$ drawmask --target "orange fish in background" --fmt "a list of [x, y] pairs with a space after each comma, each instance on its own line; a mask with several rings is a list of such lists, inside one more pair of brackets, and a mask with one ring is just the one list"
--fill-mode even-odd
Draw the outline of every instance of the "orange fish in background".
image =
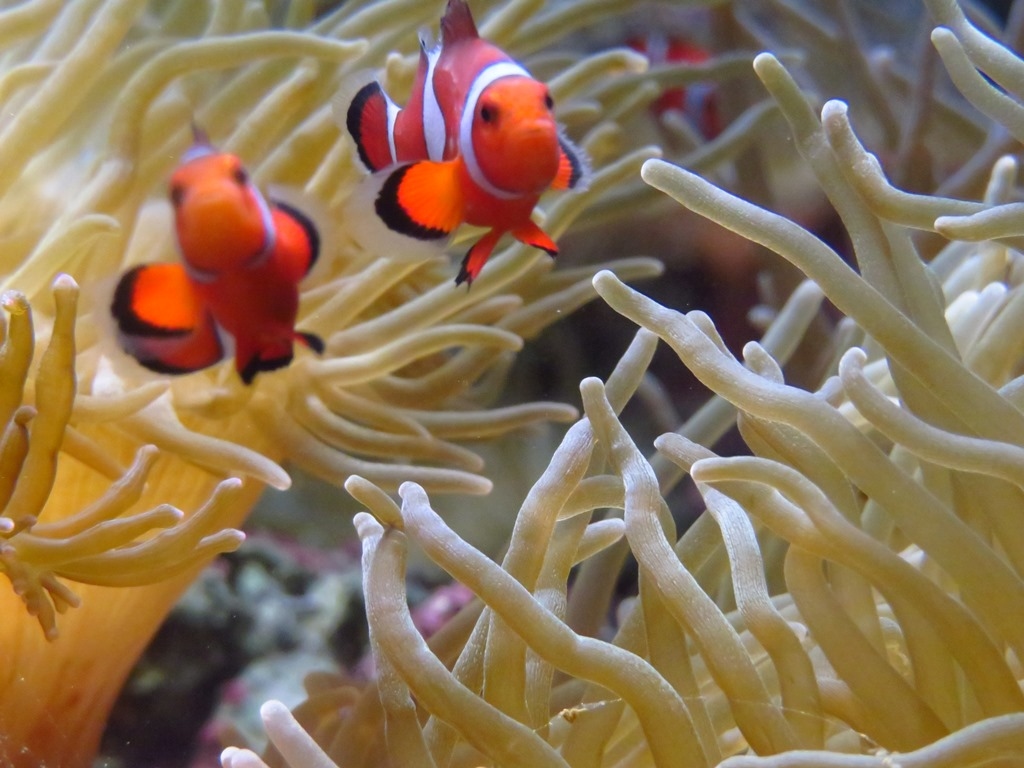
[[[715, 86], [709, 83], [697, 83], [684, 87], [671, 88], [664, 90], [651, 105], [651, 109], [659, 119], [670, 110], [682, 114], [705, 139], [713, 139], [723, 131]], [[630, 38], [626, 43], [633, 49], [646, 55], [653, 66], [677, 63], [700, 64], [710, 59], [710, 53], [702, 47], [679, 37], [669, 36], [659, 32], [652, 32], [642, 36]]]
[[249, 384], [258, 373], [285, 367], [292, 359], [295, 340], [320, 354], [325, 346], [318, 336], [294, 330], [299, 301], [298, 284], [317, 260], [320, 236], [310, 219], [290, 206], [264, 198], [236, 156], [216, 151], [196, 128], [194, 145], [184, 154], [170, 181], [169, 192], [175, 215], [175, 227], [182, 263], [145, 264], [131, 268], [119, 280], [110, 309], [117, 323], [122, 347], [144, 367], [162, 373], [183, 374], [212, 366], [225, 356], [223, 335], [233, 338], [236, 370], [244, 383]]
[[570, 142], [552, 116], [553, 103], [547, 87], [496, 46], [480, 38], [466, 1], [449, 0], [441, 25], [441, 42], [434, 47], [421, 37], [419, 65], [409, 102], [400, 109], [376, 81], [363, 86], [348, 105], [344, 121], [363, 163], [373, 173], [385, 171], [374, 201], [375, 213], [389, 230], [418, 240], [444, 242], [462, 222], [490, 228], [467, 252], [455, 284], [475, 280], [503, 233], [555, 256], [559, 251], [554, 241], [529, 219], [538, 199], [548, 189], [580, 188], [588, 173], [588, 162], [582, 151]]

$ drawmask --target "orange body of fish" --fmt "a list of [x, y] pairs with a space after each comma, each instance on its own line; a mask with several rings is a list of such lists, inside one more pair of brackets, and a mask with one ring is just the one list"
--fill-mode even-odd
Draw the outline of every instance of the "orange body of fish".
[[465, 0], [450, 0], [441, 23], [441, 41], [435, 46], [422, 39], [419, 64], [411, 97], [404, 108], [399, 108], [375, 81], [363, 86], [348, 105], [343, 119], [365, 166], [372, 172], [386, 174], [374, 203], [375, 213], [390, 230], [416, 239], [444, 241], [461, 222], [490, 228], [467, 252], [455, 283], [472, 283], [504, 233], [555, 256], [559, 250], [551, 238], [531, 221], [530, 216], [543, 191], [576, 188], [584, 184], [588, 171], [586, 156], [565, 135], [553, 116], [553, 103], [547, 87], [496, 46], [480, 38]]
[[195, 145], [186, 152], [169, 185], [181, 262], [139, 265], [120, 278], [111, 307], [123, 348], [145, 367], [163, 373], [187, 373], [211, 366], [225, 357], [225, 335], [233, 340], [236, 371], [246, 385], [259, 373], [286, 366], [292, 359], [296, 340], [320, 353], [324, 343], [315, 335], [295, 330], [299, 282], [314, 264], [319, 250], [319, 235], [312, 221], [291, 206], [267, 200], [253, 184], [237, 156], [214, 150], [199, 134]]

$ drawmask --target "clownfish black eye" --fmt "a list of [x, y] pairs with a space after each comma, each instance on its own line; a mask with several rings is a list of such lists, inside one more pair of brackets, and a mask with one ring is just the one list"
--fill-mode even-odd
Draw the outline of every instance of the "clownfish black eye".
[[172, 185], [169, 191], [170, 201], [175, 208], [179, 207], [183, 201], [185, 190], [181, 185]]
[[244, 168], [239, 167], [234, 170], [232, 175], [234, 180], [241, 186], [247, 185], [249, 179], [248, 175]]
[[486, 104], [481, 106], [479, 114], [484, 123], [491, 124], [495, 123], [497, 121], [498, 111], [496, 107]]
[[545, 93], [545, 105], [549, 111], [554, 108], [554, 102], [552, 97], [549, 93]]

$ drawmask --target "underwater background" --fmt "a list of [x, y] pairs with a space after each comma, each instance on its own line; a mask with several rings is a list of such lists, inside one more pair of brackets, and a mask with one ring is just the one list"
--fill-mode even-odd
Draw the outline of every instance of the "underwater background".
[[[1024, 763], [1024, 547], [1019, 520], [1024, 500], [1019, 153], [1024, 134], [1024, 5], [935, 0], [628, 2], [614, 0], [470, 2], [480, 32], [548, 84], [565, 133], [589, 155], [593, 173], [585, 190], [546, 193], [533, 216], [559, 244], [559, 257], [504, 239], [470, 289], [453, 284], [460, 260], [481, 230], [463, 226], [442, 255], [354, 236], [367, 175], [341, 117], [354, 84], [376, 77], [401, 105], [411, 96], [422, 27], [435, 34], [445, 4], [410, 0], [322, 3], [311, 0], [27, 0], [0, 5], [0, 287], [4, 321], [0, 365], [0, 626], [0, 766], [727, 766], [1010, 766]], [[137, 265], [178, 260], [168, 180], [193, 140], [193, 124], [243, 162], [256, 186], [300, 203], [317, 222], [321, 257], [301, 283], [298, 325], [325, 340], [322, 356], [298, 349], [292, 364], [243, 384], [229, 361], [183, 376], [147, 372], [120, 348], [109, 304], [120, 274]]]

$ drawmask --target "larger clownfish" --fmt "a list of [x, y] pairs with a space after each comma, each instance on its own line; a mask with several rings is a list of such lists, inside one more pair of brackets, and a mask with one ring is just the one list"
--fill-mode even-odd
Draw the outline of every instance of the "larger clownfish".
[[455, 284], [475, 280], [503, 233], [554, 256], [559, 252], [554, 241], [529, 218], [543, 191], [579, 187], [587, 175], [587, 161], [583, 152], [569, 141], [553, 117], [553, 101], [547, 87], [499, 48], [481, 38], [465, 0], [449, 0], [440, 28], [440, 44], [431, 47], [421, 36], [420, 58], [411, 96], [405, 108], [399, 108], [376, 81], [361, 87], [348, 106], [344, 121], [364, 165], [373, 173], [389, 169], [373, 202], [376, 213], [389, 230], [420, 240], [443, 242], [462, 222], [490, 228], [467, 252]]
[[182, 263], [143, 264], [130, 269], [118, 281], [111, 307], [122, 347], [142, 365], [157, 372], [178, 374], [196, 371], [215, 364], [224, 357], [223, 333], [233, 338], [236, 370], [244, 383], [249, 384], [258, 373], [282, 368], [292, 360], [295, 340], [321, 354], [324, 344], [317, 336], [294, 330], [299, 301], [298, 284], [318, 257], [319, 237], [315, 226], [305, 215], [284, 203], [268, 201], [253, 184], [238, 157], [216, 151], [196, 129], [195, 144], [184, 154], [168, 185]]

